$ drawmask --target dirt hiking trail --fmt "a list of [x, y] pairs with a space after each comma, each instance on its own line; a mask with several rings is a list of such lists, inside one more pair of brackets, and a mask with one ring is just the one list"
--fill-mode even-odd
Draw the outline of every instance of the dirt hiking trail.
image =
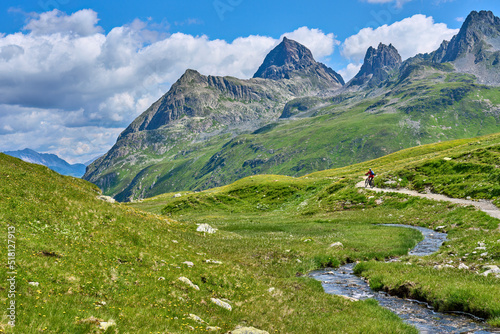
[[419, 193], [419, 192], [407, 189], [388, 189], [373, 187], [365, 187], [365, 181], [364, 179], [355, 185], [358, 188], [363, 188], [377, 192], [391, 192], [404, 194], [424, 198], [441, 201], [445, 201], [458, 204], [465, 205], [471, 205], [484, 212], [490, 216], [495, 218], [500, 219], [500, 209], [494, 205], [490, 201], [484, 200], [471, 200], [452, 198], [448, 197], [444, 195], [429, 193]]

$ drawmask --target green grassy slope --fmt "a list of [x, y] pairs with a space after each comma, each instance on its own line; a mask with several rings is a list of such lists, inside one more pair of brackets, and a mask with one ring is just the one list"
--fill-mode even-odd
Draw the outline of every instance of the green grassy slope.
[[[308, 271], [326, 265], [336, 265], [340, 260], [350, 258], [381, 258], [402, 253], [417, 242], [420, 236], [412, 231], [395, 232], [391, 229], [372, 226], [367, 218], [352, 226], [350, 219], [319, 219], [315, 221], [299, 216], [278, 228], [274, 219], [260, 220], [260, 211], [245, 218], [240, 214], [241, 225], [223, 229], [223, 225], [231, 220], [224, 216], [206, 216], [207, 221], [221, 228], [215, 235], [206, 235], [197, 231], [194, 222], [180, 222], [98, 199], [99, 192], [96, 187], [82, 180], [59, 175], [42, 166], [34, 165], [0, 154], [0, 226], [3, 231], [0, 241], [7, 250], [9, 229], [15, 228], [15, 255], [15, 268], [9, 268], [5, 256], [0, 277], [11, 277], [10, 271], [15, 269], [16, 297], [9, 296], [10, 286], [4, 278], [0, 284], [0, 299], [5, 309], [14, 300], [16, 307], [16, 327], [12, 328], [4, 310], [0, 319], [0, 333], [206, 333], [210, 326], [219, 327], [216, 332], [224, 333], [240, 325], [254, 326], [272, 333], [326, 333], [335, 332], [358, 333], [373, 332], [396, 333], [417, 333], [391, 313], [382, 309], [370, 301], [353, 303], [341, 298], [324, 294], [319, 283], [305, 276]], [[211, 298], [224, 299], [232, 305], [232, 312], [211, 303]], [[346, 243], [346, 249], [329, 249], [329, 243], [340, 240]], [[195, 290], [178, 279], [185, 276], [200, 288]], [[386, 240], [382, 248], [373, 237], [374, 232]], [[308, 191], [308, 181], [297, 185], [297, 191]], [[189, 315], [195, 314], [206, 322], [200, 324]], [[99, 328], [110, 322], [116, 324], [105, 330]], [[291, 195], [295, 190], [280, 189]], [[205, 261], [218, 260], [220, 264]]]
[[126, 161], [107, 171], [111, 181], [103, 187], [105, 193], [124, 201], [149, 197], [168, 192], [187, 190], [200, 190], [227, 184], [247, 176], [258, 174], [276, 174], [294, 176], [301, 176], [315, 171], [341, 167], [383, 156], [410, 147], [454, 139], [467, 138], [494, 133], [500, 131], [500, 117], [498, 111], [500, 89], [475, 84], [472, 76], [451, 72], [447, 66], [422, 64], [414, 67], [389, 81], [386, 86], [369, 91], [351, 92], [331, 98], [305, 98], [291, 101], [285, 109], [295, 111], [296, 117], [277, 121], [251, 133], [242, 134], [233, 138], [215, 136], [210, 141], [196, 142], [191, 138], [185, 142], [179, 141], [177, 149], [182, 153], [159, 155], [145, 150], [139, 160]]
[[[271, 266], [280, 266], [287, 253], [283, 253], [283, 249], [299, 250], [303, 254], [311, 254], [318, 265], [332, 265], [357, 260], [366, 261], [357, 266], [357, 271], [368, 277], [374, 288], [430, 302], [440, 310], [466, 311], [488, 319], [491, 324], [500, 326], [500, 307], [498, 278], [481, 276], [487, 265], [500, 265], [500, 230], [499, 221], [473, 208], [391, 193], [377, 193], [353, 187], [370, 166], [377, 172], [376, 183], [381, 186], [406, 186], [417, 189], [431, 187], [435, 191], [462, 197], [471, 196], [488, 198], [498, 202], [496, 169], [500, 134], [476, 138], [456, 140], [406, 149], [372, 161], [337, 169], [321, 171], [298, 178], [269, 175], [260, 175], [246, 178], [229, 185], [197, 193], [185, 192], [175, 198], [172, 193], [159, 196], [132, 205], [141, 209], [166, 215], [186, 222], [209, 223], [228, 233], [232, 233], [232, 237], [203, 243], [205, 247], [218, 250], [223, 257], [244, 256], [248, 254], [257, 258], [262, 246], [261, 240], [268, 240], [265, 247]], [[382, 263], [374, 260], [405, 253], [408, 248], [389, 246], [386, 231], [406, 232], [399, 229], [373, 227], [377, 223], [399, 223], [422, 226], [434, 229], [438, 227], [449, 234], [449, 239], [436, 254], [422, 258], [403, 256], [402, 263]], [[332, 241], [341, 241], [344, 246], [340, 249], [329, 249], [328, 244]], [[455, 189], [469, 189], [484, 189], [480, 192], [455, 191]], [[236, 240], [245, 240], [245, 248]], [[458, 269], [460, 264], [466, 265], [468, 269]], [[444, 178], [448, 184], [441, 184]], [[486, 193], [486, 187], [493, 190]]]

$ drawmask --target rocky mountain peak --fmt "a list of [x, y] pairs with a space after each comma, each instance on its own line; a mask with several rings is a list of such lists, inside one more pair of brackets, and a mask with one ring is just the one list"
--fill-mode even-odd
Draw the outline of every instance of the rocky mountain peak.
[[278, 45], [267, 55], [262, 64], [254, 75], [253, 78], [261, 78], [274, 80], [289, 79], [302, 76], [318, 76], [324, 83], [323, 88], [339, 87], [344, 85], [344, 79], [337, 73], [323, 64], [316, 62], [310, 50], [303, 45], [293, 40], [284, 37], [281, 43]]
[[362, 85], [366, 83], [370, 85], [375, 85], [387, 79], [390, 74], [390, 72], [400, 67], [402, 63], [402, 59], [396, 48], [391, 44], [387, 45], [380, 43], [376, 49], [370, 46], [365, 56], [363, 65], [358, 73], [350, 83], [350, 85]]
[[182, 76], [178, 79], [177, 83], [180, 84], [186, 84], [192, 82], [198, 82], [201, 80], [203, 80], [203, 76], [197, 71], [192, 69], [187, 69]]
[[493, 46], [498, 49], [500, 34], [500, 18], [496, 17], [491, 11], [474, 11], [469, 14], [457, 35], [453, 37], [449, 43], [443, 43], [438, 50], [434, 52], [433, 60], [437, 62], [447, 62], [454, 61], [467, 54], [477, 53], [481, 53]]
[[459, 35], [464, 35], [466, 36], [472, 34], [481, 34], [488, 37], [496, 37], [499, 35], [500, 27], [500, 19], [494, 15], [492, 11], [472, 11], [468, 16], [465, 21], [460, 31]]
[[285, 78], [287, 72], [310, 66], [316, 62], [314, 59], [311, 51], [303, 45], [297, 42], [284, 37], [281, 43], [274, 48], [266, 57], [264, 61], [255, 74], [253, 78], [264, 78], [277, 80]]

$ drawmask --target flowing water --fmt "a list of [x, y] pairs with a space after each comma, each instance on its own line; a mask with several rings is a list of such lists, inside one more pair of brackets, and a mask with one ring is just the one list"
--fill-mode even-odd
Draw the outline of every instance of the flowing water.
[[[490, 328], [480, 319], [471, 315], [460, 313], [442, 313], [434, 311], [432, 307], [425, 303], [417, 301], [391, 296], [384, 292], [376, 292], [370, 289], [369, 285], [361, 278], [354, 275], [353, 270], [354, 264], [351, 263], [334, 270], [321, 270], [310, 273], [310, 276], [322, 282], [322, 285], [326, 293], [339, 295], [360, 300], [371, 298], [377, 300], [380, 305], [390, 310], [396, 314], [406, 322], [416, 327], [422, 333], [500, 333]], [[411, 228], [419, 230], [424, 236], [425, 239], [418, 244], [414, 249], [409, 252], [409, 255], [422, 256], [429, 255], [437, 251], [442, 244], [446, 239], [446, 234], [433, 231], [425, 228], [394, 224], [384, 224], [384, 226], [391, 226]]]

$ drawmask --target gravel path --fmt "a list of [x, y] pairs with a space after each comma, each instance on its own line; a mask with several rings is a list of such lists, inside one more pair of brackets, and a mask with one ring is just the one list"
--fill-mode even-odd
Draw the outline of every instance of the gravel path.
[[[448, 197], [444, 195], [428, 193], [419, 193], [419, 192], [407, 189], [390, 189], [378, 188], [376, 187], [372, 188], [368, 187], [367, 189], [378, 192], [391, 192], [404, 194], [435, 200], [441, 201], [445, 201], [458, 204], [467, 205], [471, 205], [484, 212], [490, 216], [495, 218], [500, 219], [500, 209], [494, 205], [490, 201], [484, 200], [478, 200], [480, 201], [462, 199], [452, 198]], [[361, 188], [365, 188], [365, 181], [363, 180], [356, 184], [356, 187]]]

